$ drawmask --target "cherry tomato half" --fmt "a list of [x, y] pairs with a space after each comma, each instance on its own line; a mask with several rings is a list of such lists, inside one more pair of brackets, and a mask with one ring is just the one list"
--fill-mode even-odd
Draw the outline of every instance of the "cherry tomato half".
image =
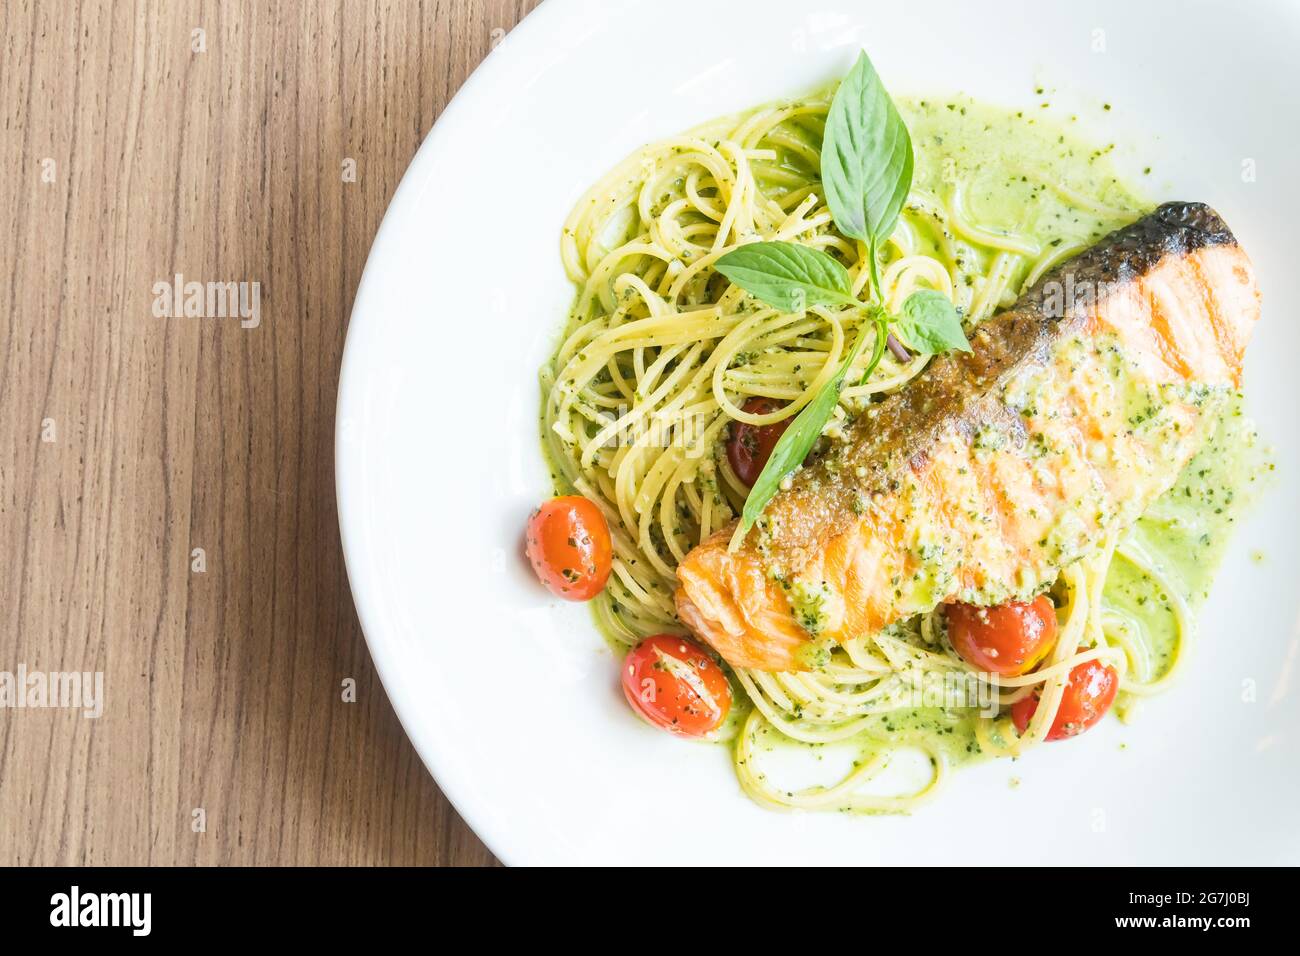
[[[745, 485], [752, 486], [761, 473], [776, 443], [793, 419], [787, 418], [766, 426], [757, 426], [737, 421], [730, 422], [730, 433], [726, 448], [728, 459], [735, 474]], [[744, 412], [756, 415], [768, 415], [784, 407], [778, 402], [764, 397], [750, 397], [741, 408]]]
[[946, 611], [949, 639], [957, 653], [974, 668], [1007, 676], [1014, 676], [1028, 673], [1050, 652], [1056, 641], [1057, 621], [1054, 606], [1046, 595], [1040, 595], [1031, 602], [1011, 602], [992, 607], [987, 607], [958, 603], [948, 605]]
[[540, 580], [553, 594], [569, 600], [586, 601], [596, 596], [604, 587], [610, 573], [612, 562], [612, 545], [608, 524], [595, 503], [581, 496], [563, 496], [551, 499], [539, 507], [529, 519], [526, 532], [526, 553]]
[[645, 638], [626, 655], [623, 663], [622, 684], [626, 698], [636, 713], [655, 726], [676, 734], [695, 737], [704, 736], [715, 730], [723, 723], [731, 707], [732, 695], [726, 676], [713, 658], [694, 642], [676, 635], [660, 634]]
[[[1078, 735], [1095, 725], [1109, 709], [1118, 691], [1119, 681], [1118, 672], [1111, 666], [1095, 660], [1080, 664], [1071, 670], [1060, 707], [1046, 737], [1049, 742]], [[1011, 717], [1018, 730], [1023, 734], [1038, 705], [1037, 693], [1015, 702], [1011, 708]]]

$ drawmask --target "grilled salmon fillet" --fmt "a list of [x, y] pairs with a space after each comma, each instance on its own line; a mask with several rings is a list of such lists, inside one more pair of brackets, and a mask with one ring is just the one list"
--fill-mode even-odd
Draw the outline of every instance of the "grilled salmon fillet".
[[982, 323], [971, 336], [972, 353], [940, 354], [909, 385], [858, 415], [840, 442], [795, 474], [736, 551], [727, 550], [735, 525], [722, 530], [691, 551], [679, 566], [676, 605], [681, 620], [733, 665], [773, 672], [815, 668], [832, 642], [858, 637], [953, 600], [988, 606], [1029, 597], [1054, 583], [1063, 567], [1098, 550], [1108, 535], [1129, 526], [1168, 488], [1211, 431], [1241, 373], [1244, 350], [1260, 311], [1252, 265], [1219, 215], [1202, 203], [1168, 203], [1047, 273], [1010, 308]]

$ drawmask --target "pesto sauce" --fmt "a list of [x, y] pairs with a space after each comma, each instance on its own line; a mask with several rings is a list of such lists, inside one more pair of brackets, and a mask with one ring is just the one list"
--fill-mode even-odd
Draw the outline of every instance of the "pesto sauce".
[[[1155, 502], [1127, 533], [1121, 543], [1133, 542], [1154, 561], [1193, 612], [1208, 595], [1212, 580], [1225, 555], [1232, 531], [1258, 495], [1269, 484], [1275, 467], [1252, 421], [1243, 413], [1241, 394], [1236, 392], [1206, 444], [1185, 468], [1173, 487]], [[1119, 612], [1138, 626], [1154, 668], [1148, 679], [1158, 678], [1171, 664], [1177, 645], [1177, 627], [1170, 596], [1157, 580], [1117, 554], [1111, 565], [1103, 595], [1103, 609]], [[878, 717], [860, 736], [861, 744], [898, 746], [921, 741], [945, 754], [954, 766], [982, 756], [974, 732], [978, 710], [924, 709], [892, 712]]]
[[[1074, 138], [1067, 126], [1038, 111], [1013, 112], [962, 97], [895, 99], [911, 133], [915, 160], [913, 190], [950, 205], [956, 184], [963, 184], [960, 199], [965, 218], [987, 230], [1003, 230], [1035, 241], [1042, 256], [1057, 248], [1092, 244], [1155, 205], [1137, 190], [1118, 179], [1108, 159], [1114, 145], [1089, 146]], [[1188, 465], [1173, 488], [1154, 503], [1126, 535], [1164, 568], [1192, 609], [1204, 599], [1227, 544], [1229, 532], [1272, 469], [1237, 395], [1204, 449]], [[867, 747], [925, 744], [957, 765], [982, 756], [974, 733], [979, 709], [922, 708], [891, 711], [874, 717], [854, 740]], [[1169, 664], [1176, 631], [1168, 597], [1154, 580], [1117, 555], [1111, 567], [1103, 597], [1104, 606], [1140, 623], [1158, 671]], [[999, 251], [955, 236], [933, 219], [909, 217], [922, 251], [941, 254], [944, 248], [958, 248], [958, 280], [969, 284], [992, 269]], [[716, 739], [729, 746], [753, 706], [733, 679], [734, 705]], [[628, 645], [600, 621], [605, 595], [592, 602], [593, 617], [612, 650], [621, 657]], [[799, 152], [778, 148], [780, 165], [812, 175]], [[762, 748], [820, 748], [768, 732]], [[1032, 258], [1025, 256], [1011, 273], [1010, 290], [1019, 290], [1032, 269]], [[824, 605], [809, 593], [803, 602], [811, 621], [820, 621]], [[567, 493], [558, 468], [552, 467], [558, 491]], [[811, 135], [792, 134], [819, 148]]]
[[[912, 134], [915, 157], [914, 188], [951, 203], [953, 182], [968, 183], [961, 200], [965, 215], [985, 228], [1002, 229], [1038, 241], [1044, 254], [1059, 246], [1091, 245], [1154, 205], [1116, 177], [1108, 159], [1112, 144], [1094, 148], [1076, 141], [1065, 127], [1040, 114], [1014, 113], [959, 97], [940, 100], [896, 100]], [[1172, 489], [1156, 501], [1127, 534], [1180, 586], [1182, 596], [1193, 609], [1203, 600], [1225, 551], [1230, 532], [1272, 468], [1237, 393], [1205, 446], [1186, 468]], [[975, 735], [979, 709], [924, 708], [893, 711], [875, 716], [855, 740], [864, 747], [926, 745], [957, 765], [983, 757]], [[1176, 640], [1173, 615], [1158, 583], [1118, 556], [1111, 565], [1102, 604], [1137, 621], [1149, 645], [1157, 676], [1169, 664]], [[961, 244], [974, 261], [959, 264], [971, 276], [987, 273], [997, 251]], [[925, 248], [937, 252], [954, 238], [935, 223], [928, 227], [913, 220]], [[819, 747], [768, 734], [764, 747]], [[1010, 288], [1019, 290], [1032, 266], [1026, 260], [1014, 272]], [[1087, 196], [1093, 208], [1082, 208], [1069, 202], [1068, 194]]]
[[[1095, 147], [1076, 140], [1068, 125], [1031, 111], [1014, 112], [959, 96], [939, 99], [900, 99], [896, 101], [911, 133], [915, 158], [913, 193], [930, 194], [950, 206], [957, 183], [962, 185], [960, 198], [965, 218], [988, 230], [1011, 232], [1038, 242], [1044, 255], [1057, 248], [1092, 244], [1155, 205], [1117, 177], [1110, 162], [1111, 145]], [[976, 261], [958, 264], [967, 276], [986, 274], [998, 251], [962, 243], [962, 255], [972, 255]], [[934, 252], [945, 243], [938, 224], [932, 222], [924, 237]], [[1011, 289], [1018, 289], [1028, 275], [1033, 263], [1023, 260], [1012, 275]], [[1086, 206], [1070, 201], [1075, 197], [1087, 197]]]
[[[1154, 562], [1193, 613], [1208, 596], [1212, 579], [1222, 561], [1234, 526], [1272, 476], [1274, 465], [1251, 420], [1244, 415], [1242, 396], [1236, 392], [1206, 444], [1184, 469], [1175, 485], [1151, 506], [1122, 539], [1120, 547], [1135, 546]], [[1112, 563], [1103, 594], [1104, 606], [1123, 615], [1138, 626], [1151, 652], [1155, 678], [1168, 668], [1177, 645], [1177, 629], [1171, 596], [1162, 589], [1158, 581], [1118, 554]]]
[[955, 766], [983, 756], [975, 735], [975, 725], [980, 718], [978, 709], [920, 708], [894, 711], [874, 717], [870, 726], [863, 730], [860, 736], [863, 743], [869, 745], [896, 747], [922, 744], [944, 755], [950, 764]]

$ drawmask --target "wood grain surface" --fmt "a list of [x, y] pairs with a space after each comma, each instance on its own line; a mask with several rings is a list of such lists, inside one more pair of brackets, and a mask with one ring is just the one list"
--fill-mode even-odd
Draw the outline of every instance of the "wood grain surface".
[[[287, 2], [3, 0], [0, 14], [0, 469], [0, 671], [103, 673], [102, 716], [67, 707], [0, 708], [0, 864], [491, 864], [492, 858], [443, 798], [406, 739], [372, 668], [349, 595], [336, 522], [332, 459], [335, 391], [350, 307], [372, 238], [401, 175], [440, 110], [494, 43], [535, 5], [531, 0], [348, 0]], [[260, 323], [217, 317], [155, 317], [156, 284], [183, 281], [260, 283]]]

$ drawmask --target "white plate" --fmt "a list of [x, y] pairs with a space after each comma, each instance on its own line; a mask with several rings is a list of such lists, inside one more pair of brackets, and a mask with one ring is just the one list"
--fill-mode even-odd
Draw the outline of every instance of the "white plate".
[[[1300, 863], [1300, 627], [1300, 515], [1295, 488], [1300, 452], [1295, 383], [1300, 346], [1296, 93], [1300, 8], [1291, 2], [1205, 3], [821, 2], [811, 14], [788, 0], [548, 0], [493, 52], [447, 109], [413, 161], [376, 238], [352, 314], [340, 387], [337, 438], [338, 502], [349, 576], [371, 652], [402, 723], [447, 796], [492, 850], [508, 863]], [[591, 182], [634, 147], [716, 116], [802, 92], [841, 75], [863, 45], [894, 94], [962, 91], [993, 102], [1037, 106], [1041, 85], [1059, 117], [1078, 109], [1084, 134], [1142, 148], [1121, 153], [1121, 163], [1154, 167], [1145, 182], [1155, 197], [1206, 200], [1222, 213], [1256, 263], [1266, 308], [1246, 365], [1249, 407], [1276, 448], [1280, 479], [1237, 536], [1201, 622], [1201, 632], [1180, 680], [1126, 728], [1112, 718], [1081, 740], [1041, 748], [1017, 763], [992, 762], [958, 771], [947, 793], [909, 818], [772, 814], [741, 795], [724, 748], [679, 742], [636, 721], [617, 691], [616, 664], [582, 608], [548, 598], [520, 555], [525, 517], [550, 490], [537, 435], [538, 369], [552, 348], [572, 293], [558, 259], [559, 228], [571, 204]]]

